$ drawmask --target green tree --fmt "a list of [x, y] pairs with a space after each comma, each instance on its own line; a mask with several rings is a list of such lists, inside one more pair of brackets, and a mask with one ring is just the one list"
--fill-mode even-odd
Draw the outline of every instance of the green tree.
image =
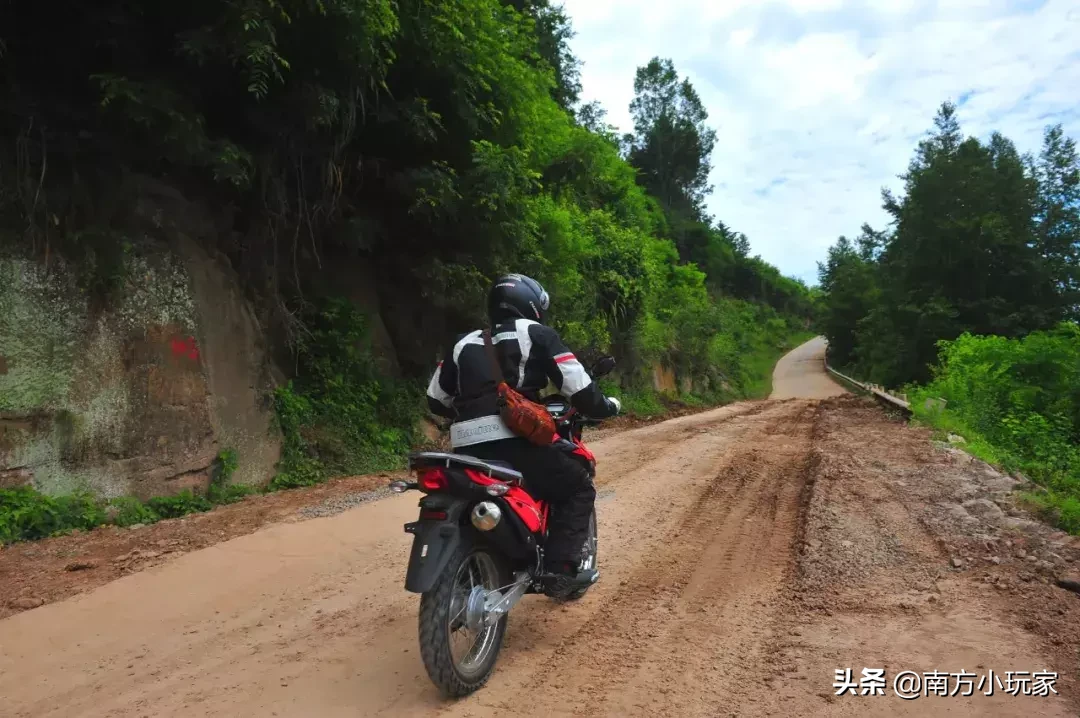
[[653, 58], [647, 65], [638, 68], [634, 83], [635, 96], [630, 106], [635, 133], [630, 143], [629, 156], [631, 163], [641, 172], [643, 184], [668, 211], [676, 211], [694, 219], [702, 219], [703, 201], [712, 189], [707, 183], [711, 167], [710, 158], [716, 139], [716, 132], [705, 125], [708, 115], [697, 93], [688, 79], [680, 79], [670, 59]]
[[576, 117], [579, 124], [587, 130], [604, 138], [616, 148], [620, 147], [621, 140], [616, 127], [607, 122], [607, 113], [599, 101], [595, 100], [579, 106], [576, 112]]
[[[626, 383], [641, 382], [655, 360], [744, 392], [767, 368], [744, 364], [743, 353], [768, 360], [780, 349], [789, 330], [811, 310], [807, 289], [750, 253], [748, 240], [703, 213], [714, 135], [699, 97], [668, 61], [656, 60], [637, 72], [634, 135], [627, 160], [599, 105], [579, 106], [579, 64], [568, 47], [573, 32], [564, 9], [549, 0], [229, 0], [149, 5], [111, 0], [90, 5], [60, 0], [53, 4], [11, 3], [0, 32], [5, 82], [0, 85], [0, 134], [14, 140], [0, 145], [0, 218], [38, 252], [89, 257], [101, 267], [123, 254], [117, 236], [146, 230], [142, 188], [160, 180], [195, 204], [223, 209], [214, 228], [199, 235], [233, 263], [271, 331], [291, 352], [292, 382], [275, 395], [287, 445], [279, 485], [309, 484], [326, 474], [397, 459], [409, 438], [411, 383], [428, 374], [442, 342], [483, 320], [483, 292], [489, 278], [510, 268], [534, 274], [553, 290], [553, 322], [582, 356], [615, 349]], [[397, 355], [395, 382], [370, 355], [369, 341]], [[383, 322], [360, 316], [352, 302], [378, 306]]]
[[927, 379], [940, 339], [953, 339], [964, 331], [1015, 337], [1053, 324], [1060, 315], [1060, 301], [1052, 285], [1050, 269], [1037, 249], [1033, 218], [1037, 186], [1011, 142], [995, 132], [987, 145], [973, 138], [963, 139], [952, 104], [944, 103], [935, 119], [935, 130], [920, 144], [905, 176], [904, 196], [897, 198], [885, 191], [884, 206], [893, 217], [896, 229], [881, 253], [882, 302], [861, 327], [870, 358], [868, 370], [873, 379], [888, 384]]
[[570, 19], [562, 5], [553, 5], [550, 0], [506, 0], [506, 4], [525, 16], [531, 18], [535, 24], [536, 56], [540, 65], [550, 69], [554, 76], [554, 84], [551, 91], [552, 98], [565, 110], [572, 110], [578, 103], [581, 90], [580, 73], [581, 62], [572, 52], [569, 44], [575, 35]]
[[878, 299], [876, 280], [876, 268], [871, 258], [863, 250], [863, 239], [874, 234], [865, 226], [863, 234], [855, 244], [842, 235], [834, 246], [829, 249], [826, 261], [818, 264], [820, 288], [827, 296], [819, 319], [822, 332], [829, 341], [829, 360], [837, 366], [846, 367], [856, 362], [857, 348], [856, 330], [860, 321], [864, 319], [874, 307]]
[[1047, 261], [1064, 303], [1073, 319], [1080, 319], [1080, 164], [1074, 140], [1065, 136], [1061, 124], [1046, 129], [1043, 146], [1035, 171], [1039, 186], [1036, 208], [1036, 234], [1039, 248]]

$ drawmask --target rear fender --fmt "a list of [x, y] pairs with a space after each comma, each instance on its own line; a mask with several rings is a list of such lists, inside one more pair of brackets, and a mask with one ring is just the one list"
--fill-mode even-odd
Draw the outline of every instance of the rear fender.
[[425, 519], [405, 525], [405, 530], [414, 536], [405, 585], [406, 590], [415, 593], [423, 593], [431, 589], [462, 541], [462, 516], [470, 504], [465, 500], [449, 496], [435, 495], [425, 496], [420, 503], [421, 511], [445, 511], [446, 519]]

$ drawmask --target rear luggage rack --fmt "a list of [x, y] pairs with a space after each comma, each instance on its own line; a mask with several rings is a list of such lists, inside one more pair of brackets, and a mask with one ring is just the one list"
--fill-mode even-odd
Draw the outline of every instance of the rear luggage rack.
[[420, 452], [411, 454], [408, 458], [408, 465], [410, 470], [426, 467], [442, 467], [449, 468], [454, 465], [477, 470], [493, 478], [515, 484], [521, 484], [523, 480], [523, 474], [498, 462], [486, 461], [471, 456], [439, 452]]

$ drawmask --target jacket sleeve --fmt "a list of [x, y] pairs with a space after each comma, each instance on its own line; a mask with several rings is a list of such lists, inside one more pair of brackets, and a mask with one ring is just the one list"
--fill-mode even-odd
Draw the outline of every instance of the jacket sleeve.
[[617, 407], [607, 400], [574, 354], [568, 349], [554, 330], [543, 325], [535, 325], [536, 335], [533, 343], [543, 351], [546, 372], [558, 391], [569, 400], [572, 406], [587, 416], [598, 419], [610, 417], [617, 413]]
[[453, 345], [451, 345], [444, 359], [440, 361], [429, 383], [427, 391], [427, 404], [431, 412], [442, 417], [452, 419], [456, 417], [456, 412], [453, 407], [453, 400], [457, 390], [457, 368], [453, 359]]

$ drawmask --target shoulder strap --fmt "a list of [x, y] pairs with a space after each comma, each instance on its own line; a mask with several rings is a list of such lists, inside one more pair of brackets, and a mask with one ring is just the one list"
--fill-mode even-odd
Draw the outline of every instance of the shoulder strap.
[[496, 383], [500, 384], [505, 382], [494, 348], [490, 329], [484, 329], [483, 336], [485, 350], [489, 360]]

